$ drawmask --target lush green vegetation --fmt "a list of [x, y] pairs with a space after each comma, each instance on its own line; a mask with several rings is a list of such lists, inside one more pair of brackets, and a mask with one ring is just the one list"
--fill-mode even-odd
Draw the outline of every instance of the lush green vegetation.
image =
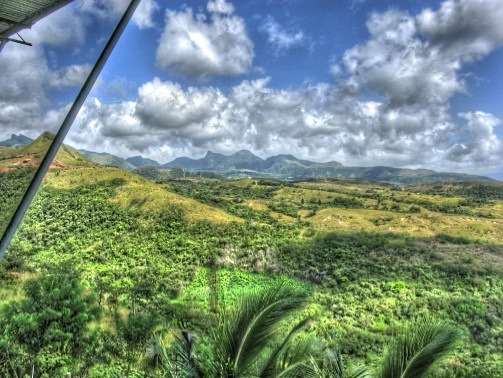
[[0, 174], [0, 207], [2, 214], [0, 218], [0, 235], [2, 235], [17, 207], [32, 178], [34, 173], [34, 169], [18, 169], [20, 168]]
[[416, 378], [439, 372], [442, 360], [451, 354], [459, 338], [459, 331], [452, 325], [442, 321], [435, 321], [424, 319], [413, 323], [390, 342], [385, 356], [377, 368], [357, 367], [343, 358], [340, 352], [323, 343], [312, 333], [298, 335], [307, 326], [309, 319], [305, 318], [288, 327], [289, 331], [282, 334], [277, 333], [283, 320], [292, 320], [292, 313], [305, 305], [307, 298], [305, 289], [284, 282], [280, 282], [263, 288], [254, 290], [241, 296], [230, 311], [222, 307], [217, 316], [217, 323], [214, 331], [208, 336], [209, 348], [198, 348], [202, 343], [194, 333], [183, 330], [175, 338], [174, 345], [170, 348], [164, 348], [162, 339], [157, 338], [157, 345], [161, 346], [159, 356], [160, 368], [167, 377], [238, 377], [242, 376], [270, 378], [277, 377], [384, 377], [405, 377]]
[[92, 362], [92, 353], [98, 342], [99, 331], [90, 329], [87, 325], [100, 317], [100, 307], [96, 305], [94, 296], [85, 294], [76, 272], [58, 271], [58, 272], [42, 276], [37, 279], [29, 279], [24, 282], [25, 297], [18, 301], [9, 303], [3, 308], [0, 317], [0, 327], [2, 334], [0, 341], [0, 349], [3, 356], [0, 367], [3, 375], [24, 376], [29, 370], [32, 375], [41, 372], [50, 372], [63, 376], [67, 370], [80, 371]]
[[[52, 170], [1, 264], [0, 376], [21, 376], [35, 372], [35, 376], [63, 376], [67, 371], [76, 376], [98, 377], [131, 376], [147, 377], [168, 376], [163, 367], [180, 348], [192, 347], [205, 370], [217, 351], [213, 345], [222, 328], [222, 311], [229, 313], [244, 292], [287, 283], [304, 293], [294, 313], [277, 327], [262, 356], [268, 355], [295, 329], [289, 342], [300, 348], [304, 339], [312, 337], [324, 357], [316, 356], [316, 367], [332, 366], [343, 357], [346, 367], [353, 364], [377, 369], [381, 364], [385, 346], [400, 348], [400, 339], [392, 339], [418, 317], [435, 318], [455, 324], [463, 335], [452, 354], [438, 368], [435, 376], [498, 377], [502, 369], [503, 294], [502, 217], [501, 187], [482, 183], [479, 192], [473, 187], [454, 192], [442, 183], [444, 191], [351, 181], [318, 181], [294, 183], [255, 180], [221, 181], [213, 179], [180, 179], [158, 184], [114, 168], [85, 167]], [[459, 206], [468, 212], [456, 215], [441, 206]], [[0, 192], [0, 203], [7, 200], [13, 190]], [[23, 170], [10, 172], [21, 184]]]

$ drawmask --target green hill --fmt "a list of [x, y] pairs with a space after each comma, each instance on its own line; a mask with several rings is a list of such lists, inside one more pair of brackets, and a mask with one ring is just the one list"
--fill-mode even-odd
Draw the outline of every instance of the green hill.
[[[174, 204], [184, 211], [189, 222], [207, 220], [219, 223], [241, 220], [220, 210], [209, 207], [191, 199], [185, 198], [161, 188], [145, 178], [118, 168], [102, 166], [87, 159], [76, 150], [71, 147], [63, 145], [58, 152], [44, 181], [44, 185], [60, 189], [72, 189], [82, 185], [91, 185], [112, 180], [120, 180], [124, 184], [119, 187], [115, 196], [109, 200], [119, 202], [124, 207], [136, 207], [141, 210], [156, 213], [161, 212]], [[26, 146], [19, 149], [9, 149], [0, 155], [0, 173], [13, 172], [12, 176], [19, 182], [24, 182], [23, 187], [16, 185], [16, 190], [23, 191], [30, 181], [20, 177], [31, 176], [41, 161], [50, 144], [54, 138], [53, 134], [46, 132]], [[6, 215], [14, 213], [13, 206], [21, 199], [16, 197], [9, 201], [11, 210]], [[5, 176], [3, 180], [7, 185], [10, 178]], [[26, 174], [24, 175], [19, 169], [25, 169]]]
[[[37, 138], [25, 146], [17, 149], [11, 149], [0, 151], [0, 171], [5, 172], [16, 168], [35, 167], [39, 165], [54, 138], [54, 133], [45, 132]], [[51, 168], [89, 167], [96, 165], [83, 156], [76, 150], [66, 145], [62, 145], [51, 165]]]
[[[104, 317], [90, 324], [89, 350], [71, 358], [64, 349], [43, 348], [36, 353], [37, 368], [51, 376], [60, 376], [59, 366], [77, 375], [94, 377], [110, 375], [160, 377], [145, 351], [155, 350], [155, 344], [148, 344], [155, 332], [166, 346], [174, 347], [175, 330], [182, 327], [199, 335], [211, 335], [217, 323], [216, 306], [229, 308], [238, 294], [280, 281], [303, 286], [312, 293], [305, 310], [297, 317], [311, 319], [306, 333], [299, 336], [302, 341], [308, 334], [341, 351], [345, 359], [373, 367], [391, 338], [413, 319], [424, 317], [448, 320], [462, 331], [463, 337], [454, 354], [445, 361], [442, 376], [495, 377], [503, 370], [501, 344], [503, 312], [503, 183], [431, 183], [400, 186], [365, 180], [329, 178], [295, 182], [267, 179], [220, 180], [215, 178], [183, 177], [155, 181], [121, 169], [94, 164], [70, 147], [62, 147], [0, 266], [0, 340], [0, 350], [11, 365], [0, 363], [0, 377], [14, 365], [30, 371], [32, 358], [22, 343], [12, 341], [16, 329], [8, 326], [25, 318], [9, 316], [9, 304], [21, 300], [23, 283], [34, 277], [70, 272], [79, 279], [85, 292], [97, 294], [93, 301]], [[8, 219], [10, 200], [20, 194], [33, 171], [32, 164], [51, 141], [52, 135], [46, 133], [22, 150], [7, 149], [0, 161], [0, 222], [0, 230]], [[39, 293], [57, 302], [60, 287], [52, 293]], [[309, 164], [287, 158], [293, 166]], [[142, 168], [152, 174], [156, 168]], [[57, 317], [57, 312], [43, 312]]]
[[195, 200], [178, 195], [165, 189], [145, 178], [118, 168], [110, 167], [92, 166], [94, 167], [83, 167], [78, 169], [56, 170], [49, 172], [45, 180], [45, 185], [59, 189], [71, 190], [83, 185], [97, 185], [108, 182], [116, 181], [122, 184], [117, 186], [115, 195], [110, 197], [110, 201], [117, 203], [121, 206], [129, 209], [133, 208], [146, 213], [158, 215], [164, 211], [168, 211], [173, 206], [177, 206], [184, 214], [185, 219], [191, 223], [204, 220], [220, 223], [227, 223], [233, 221], [241, 221], [240, 219], [222, 211], [200, 203]]
[[122, 169], [131, 171], [135, 169], [135, 166], [130, 163], [124, 159], [114, 155], [106, 153], [99, 153], [80, 149], [79, 152], [84, 156], [90, 160], [96, 163], [101, 165], [108, 166], [117, 167]]

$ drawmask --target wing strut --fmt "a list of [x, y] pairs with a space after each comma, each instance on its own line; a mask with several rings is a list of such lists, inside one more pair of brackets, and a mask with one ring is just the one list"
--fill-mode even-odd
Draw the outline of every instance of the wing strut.
[[141, 0], [131, 0], [130, 4], [122, 17], [107, 43], [75, 100], [44, 157], [18, 207], [5, 231], [0, 243], [0, 258], [1, 260], [37, 191], [42, 181], [76, 117], [99, 75], [109, 57], [137, 7]]

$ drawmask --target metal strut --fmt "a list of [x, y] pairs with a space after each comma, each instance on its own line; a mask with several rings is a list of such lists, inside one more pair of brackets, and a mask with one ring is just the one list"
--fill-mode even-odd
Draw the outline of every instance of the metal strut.
[[122, 17], [107, 43], [80, 91], [43, 159], [18, 207], [5, 231], [0, 243], [0, 259], [2, 258], [27, 210], [35, 195], [57, 152], [82, 106], [110, 55], [141, 0], [131, 0], [130, 4]]
[[20, 39], [15, 39], [7, 37], [4, 37], [0, 36], [0, 41], [1, 39], [2, 43], [5, 41], [5, 43], [8, 42], [13, 42], [29, 46], [33, 46], [32, 43], [26, 42], [17, 32], [17, 34]]

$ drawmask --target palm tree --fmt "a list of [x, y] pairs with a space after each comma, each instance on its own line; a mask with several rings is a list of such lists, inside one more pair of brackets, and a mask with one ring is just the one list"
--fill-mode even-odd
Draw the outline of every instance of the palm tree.
[[444, 321], [423, 319], [409, 325], [404, 332], [394, 337], [387, 349], [385, 356], [375, 374], [370, 374], [369, 369], [353, 366], [344, 361], [340, 351], [327, 351], [325, 358], [320, 361], [313, 359], [311, 377], [328, 378], [361, 378], [374, 376], [378, 378], [421, 378], [435, 372], [442, 362], [454, 349], [461, 333], [455, 327]]
[[420, 378], [432, 373], [437, 369], [442, 361], [453, 351], [460, 336], [460, 332], [453, 326], [445, 321], [437, 320], [420, 320], [407, 328], [403, 334], [396, 336], [388, 348], [379, 370], [376, 375], [379, 378]]
[[306, 291], [291, 285], [280, 283], [243, 295], [231, 311], [221, 310], [218, 315], [218, 325], [210, 336], [211, 355], [203, 359], [197, 352], [197, 337], [192, 333], [183, 330], [175, 339], [174, 352], [170, 358], [165, 352], [161, 358], [168, 377], [198, 378], [211, 377], [230, 378], [245, 377], [268, 378], [276, 377], [337, 378], [421, 378], [435, 372], [443, 360], [453, 351], [460, 336], [457, 329], [445, 321], [431, 320], [419, 320], [407, 327], [404, 332], [393, 338], [379, 367], [373, 375], [369, 369], [354, 366], [344, 359], [339, 351], [324, 349], [320, 342], [311, 335], [295, 335], [307, 324], [307, 320], [300, 321], [284, 336], [278, 336], [277, 331], [281, 322], [303, 307], [307, 298]]
[[170, 359], [165, 361], [169, 376], [184, 377], [301, 377], [308, 366], [316, 344], [308, 337], [301, 338], [295, 343], [290, 342], [296, 333], [307, 324], [307, 320], [299, 321], [283, 338], [276, 334], [281, 323], [304, 306], [308, 295], [304, 288], [281, 282], [265, 288], [257, 289], [240, 297], [234, 307], [230, 310], [224, 309], [219, 311], [217, 328], [210, 334], [211, 358], [201, 359], [196, 352], [197, 339], [194, 334], [184, 331], [176, 338], [175, 347], [176, 360]]

